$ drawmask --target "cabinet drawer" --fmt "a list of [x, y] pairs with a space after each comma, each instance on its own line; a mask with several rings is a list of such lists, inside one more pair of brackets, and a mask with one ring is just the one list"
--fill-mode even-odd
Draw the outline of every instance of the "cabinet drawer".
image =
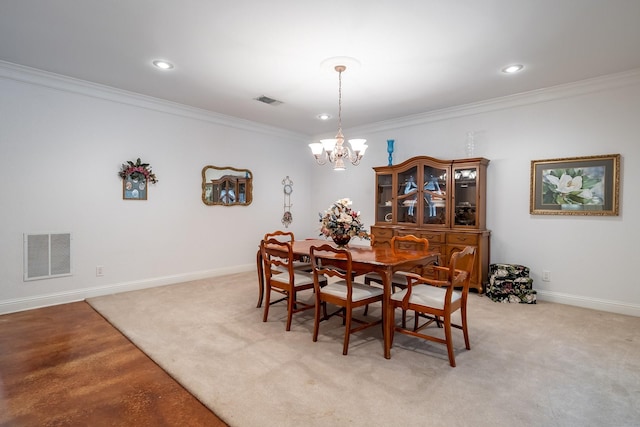
[[476, 246], [478, 243], [478, 235], [474, 234], [453, 233], [449, 233], [447, 236], [447, 243], [452, 244], [467, 245]]
[[420, 232], [418, 237], [425, 238], [429, 240], [430, 244], [439, 243], [443, 242], [444, 241], [443, 236], [444, 238], [444, 233], [432, 232], [428, 232], [422, 231], [424, 232]]
[[371, 227], [371, 232], [375, 235], [376, 239], [383, 239], [381, 240], [389, 239], [394, 236], [394, 231], [392, 228], [380, 227]]

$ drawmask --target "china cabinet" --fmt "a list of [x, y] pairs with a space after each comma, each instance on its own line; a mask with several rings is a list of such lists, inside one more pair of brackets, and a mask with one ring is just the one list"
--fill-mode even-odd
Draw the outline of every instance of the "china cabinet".
[[475, 246], [477, 253], [476, 264], [470, 285], [481, 293], [488, 276], [490, 231], [486, 229], [486, 171], [490, 160], [483, 158], [473, 158], [454, 160], [442, 160], [426, 156], [418, 156], [394, 166], [376, 167], [375, 225], [371, 227], [375, 245], [389, 245], [392, 236], [411, 234], [429, 239], [431, 249], [440, 252], [441, 264], [446, 265], [452, 254], [461, 250], [466, 246]]

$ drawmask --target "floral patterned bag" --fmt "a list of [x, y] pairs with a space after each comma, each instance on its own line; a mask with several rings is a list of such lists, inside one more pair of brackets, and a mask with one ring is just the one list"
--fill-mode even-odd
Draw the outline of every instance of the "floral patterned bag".
[[533, 279], [529, 277], [530, 268], [522, 265], [497, 263], [489, 265], [489, 284], [486, 290], [486, 295], [494, 301], [507, 303], [512, 302], [534, 304], [536, 303], [536, 291], [532, 289]]

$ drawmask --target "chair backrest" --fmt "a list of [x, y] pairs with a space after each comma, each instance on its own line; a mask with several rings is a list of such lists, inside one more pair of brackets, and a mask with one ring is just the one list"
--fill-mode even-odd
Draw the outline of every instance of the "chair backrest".
[[468, 290], [472, 274], [475, 261], [475, 256], [476, 248], [472, 246], [467, 246], [461, 251], [452, 254], [449, 265], [449, 280], [454, 288], [462, 287], [464, 293], [468, 292]]
[[429, 243], [428, 239], [416, 237], [415, 235], [404, 235], [402, 236], [393, 236], [391, 240], [391, 246], [393, 251], [411, 248], [411, 249], [418, 250], [424, 252], [428, 252], [429, 248]]
[[265, 276], [269, 281], [273, 274], [277, 274], [285, 272], [289, 272], [289, 277], [291, 282], [293, 281], [294, 273], [293, 262], [294, 260], [292, 242], [288, 241], [281, 241], [276, 237], [275, 237], [262, 240], [260, 245], [262, 258], [263, 259]]
[[[311, 264], [313, 269], [314, 281], [318, 287], [320, 275], [329, 278], [335, 277], [340, 280], [344, 280], [348, 287], [348, 298], [351, 298], [352, 270], [352, 256], [348, 249], [336, 248], [327, 244], [319, 246], [310, 246], [310, 252]], [[321, 252], [332, 253], [332, 255], [323, 257]], [[317, 293], [321, 289], [316, 289]]]
[[277, 230], [273, 232], [265, 234], [263, 240], [268, 240], [272, 238], [276, 239], [280, 241], [285, 241], [294, 242], [295, 238], [294, 239], [294, 234], [295, 233], [286, 231]]

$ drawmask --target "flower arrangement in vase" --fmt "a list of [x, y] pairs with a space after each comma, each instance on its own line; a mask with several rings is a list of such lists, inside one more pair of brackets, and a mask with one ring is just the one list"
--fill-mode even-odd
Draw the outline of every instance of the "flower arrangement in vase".
[[369, 240], [370, 238], [369, 234], [365, 229], [361, 219], [359, 211], [355, 211], [351, 208], [352, 202], [346, 197], [335, 202], [323, 213], [319, 214], [321, 226], [320, 231], [321, 236], [331, 237], [337, 245], [343, 247], [354, 237], [358, 237], [362, 239]]

